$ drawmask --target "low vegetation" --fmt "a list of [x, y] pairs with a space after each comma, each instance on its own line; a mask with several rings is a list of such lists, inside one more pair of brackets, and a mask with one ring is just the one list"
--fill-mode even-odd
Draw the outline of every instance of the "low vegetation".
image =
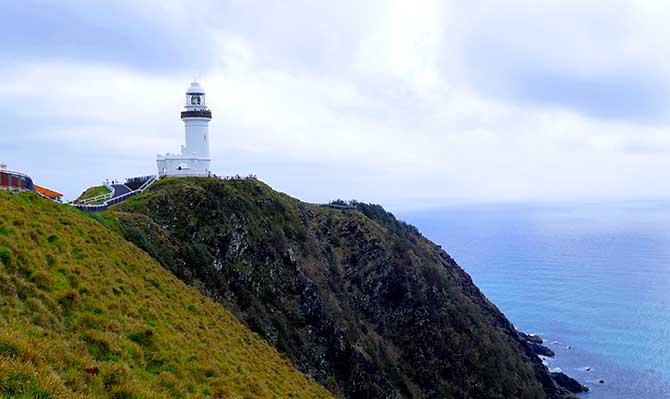
[[[103, 195], [112, 193], [107, 187], [103, 186], [95, 186], [87, 189], [78, 197], [76, 201], [82, 201], [93, 198]], [[101, 199], [100, 203], [104, 202]]]
[[331, 398], [330, 393], [294, 368], [291, 363], [240, 323], [226, 310], [179, 281], [149, 256], [92, 218], [72, 208], [52, 203], [31, 193], [16, 195], [0, 192], [0, 398], [225, 398]]
[[336, 201], [329, 207], [307, 204], [274, 190], [256, 179], [166, 178], [152, 186], [148, 191], [96, 216], [104, 224], [121, 234], [151, 255], [175, 275], [226, 307], [304, 371], [344, 399], [424, 398], [551, 399], [570, 397], [551, 380], [547, 370], [501, 312], [482, 295], [470, 278], [448, 254], [420, 234], [417, 229], [398, 220], [379, 205]]

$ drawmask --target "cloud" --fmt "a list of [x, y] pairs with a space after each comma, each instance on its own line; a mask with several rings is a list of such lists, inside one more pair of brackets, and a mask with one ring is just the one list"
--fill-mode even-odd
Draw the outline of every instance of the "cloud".
[[527, 105], [563, 107], [590, 117], [647, 123], [668, 123], [670, 116], [668, 111], [670, 87], [667, 71], [670, 61], [667, 52], [667, 44], [658, 41], [658, 35], [667, 35], [670, 31], [664, 22], [670, 15], [670, 7], [659, 7], [660, 2], [639, 2], [613, 1], [605, 8], [601, 2], [560, 2], [550, 1], [534, 4], [523, 1], [511, 1], [503, 8], [493, 6], [479, 7], [472, 18], [481, 29], [461, 33], [468, 75], [473, 83], [483, 94]]
[[[78, 60], [90, 63], [118, 65], [158, 73], [198, 71], [196, 73], [206, 72], [206, 67], [211, 64], [210, 37], [204, 26], [187, 17], [191, 14], [186, 3], [150, 1], [135, 1], [123, 0], [111, 2], [60, 0], [27, 0], [3, 4], [3, 11], [0, 15], [3, 37], [1, 60], [7, 63], [14, 63], [20, 60], [52, 60], [69, 61]], [[198, 60], [199, 65], [194, 65], [194, 57]]]
[[669, 148], [667, 110], [670, 58], [665, 48], [667, 8], [645, 3], [616, 1], [606, 8], [598, 2], [537, 2], [510, 1], [502, 9], [497, 2], [387, 1], [329, 3], [300, 1], [204, 1], [195, 6], [186, 2], [120, 2], [110, 5], [93, 2], [25, 3], [10, 6], [2, 21], [10, 39], [0, 44], [1, 63], [0, 112], [6, 127], [0, 159], [74, 198], [83, 189], [104, 179], [153, 173], [155, 154], [176, 151], [184, 138], [179, 113], [189, 79], [200, 72], [214, 116], [211, 127], [213, 168], [218, 174], [254, 173], [282, 191], [317, 203], [338, 197], [380, 202], [397, 209], [465, 202], [531, 201], [669, 196], [670, 191], [653, 182], [662, 180], [670, 163], [659, 149]]

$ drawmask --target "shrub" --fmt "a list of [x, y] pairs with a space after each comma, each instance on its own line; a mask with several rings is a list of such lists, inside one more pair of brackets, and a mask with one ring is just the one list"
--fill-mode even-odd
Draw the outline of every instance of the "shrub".
[[81, 339], [85, 342], [90, 355], [95, 359], [100, 361], [113, 360], [117, 360], [119, 356], [119, 352], [113, 349], [113, 346], [106, 335], [100, 332], [92, 330], [90, 330], [81, 335]]
[[39, 270], [31, 273], [30, 277], [30, 281], [34, 283], [38, 288], [47, 291], [51, 291], [53, 286], [54, 282], [50, 275], [43, 271]]
[[123, 390], [117, 390], [117, 391], [113, 393], [112, 398], [115, 399], [131, 399], [135, 397], [131, 391], [122, 389]]
[[[117, 386], [121, 386], [127, 383], [131, 377], [131, 373], [129, 368], [125, 365], [115, 365], [103, 373], [103, 378], [104, 384], [106, 388], [111, 388]], [[128, 393], [130, 391], [126, 389], [119, 389], [118, 393], [119, 392], [124, 392]]]
[[79, 298], [79, 295], [76, 290], [70, 289], [58, 298], [58, 303], [66, 309], [70, 309], [71, 308], [77, 303]]
[[128, 339], [134, 342], [143, 347], [148, 347], [152, 345], [153, 341], [154, 331], [148, 328], [139, 331], [128, 334]]
[[48, 399], [52, 398], [48, 391], [39, 386], [38, 376], [30, 362], [22, 362], [15, 360], [11, 360], [7, 362], [0, 362], [0, 398], [20, 398], [43, 399]]
[[99, 330], [103, 329], [105, 319], [88, 311], [84, 311], [76, 320], [75, 325], [82, 328], [89, 329]]
[[46, 257], [47, 264], [49, 267], [53, 267], [55, 264], [55, 259], [51, 254], [47, 254]]
[[9, 372], [0, 382], [0, 390], [11, 397], [26, 393], [34, 386], [36, 381], [34, 375], [20, 372]]
[[2, 355], [12, 357], [17, 357], [20, 353], [20, 351], [18, 347], [13, 343], [6, 340], [0, 340], [0, 355]]
[[12, 252], [10, 248], [6, 246], [0, 246], [0, 262], [2, 262], [5, 266], [9, 266], [10, 265], [11, 257]]

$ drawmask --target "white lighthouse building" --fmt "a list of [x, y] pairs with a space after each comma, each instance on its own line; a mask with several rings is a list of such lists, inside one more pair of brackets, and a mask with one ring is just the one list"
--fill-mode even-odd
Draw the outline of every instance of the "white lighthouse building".
[[186, 92], [186, 110], [181, 112], [181, 117], [185, 125], [185, 145], [181, 145], [181, 154], [166, 154], [157, 156], [157, 166], [159, 176], [208, 176], [210, 172], [209, 133], [209, 123], [212, 117], [212, 112], [206, 107], [205, 93], [199, 83], [194, 81]]

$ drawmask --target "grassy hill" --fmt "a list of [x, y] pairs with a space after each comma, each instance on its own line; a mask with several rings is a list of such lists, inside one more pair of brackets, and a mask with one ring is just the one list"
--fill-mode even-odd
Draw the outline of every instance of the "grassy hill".
[[229, 312], [178, 280], [145, 253], [93, 219], [72, 208], [52, 203], [31, 193], [16, 195], [0, 192], [0, 398], [213, 398], [332, 398], [326, 390], [298, 371], [276, 351], [241, 324]]
[[[89, 188], [82, 193], [75, 201], [82, 201], [102, 195], [112, 193], [107, 187], [103, 186], [95, 186]], [[101, 203], [105, 201], [97, 201]]]

